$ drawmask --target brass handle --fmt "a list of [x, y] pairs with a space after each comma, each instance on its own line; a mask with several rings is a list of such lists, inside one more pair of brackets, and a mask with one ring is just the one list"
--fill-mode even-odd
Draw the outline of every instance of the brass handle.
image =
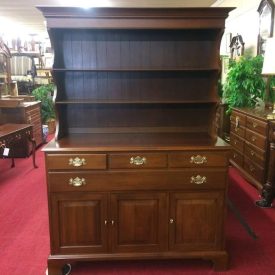
[[205, 156], [198, 155], [196, 156], [191, 156], [190, 161], [190, 163], [201, 164], [207, 163], [207, 157]]
[[169, 221], [171, 225], [172, 224], [174, 223], [174, 219], [172, 218], [171, 217]]
[[115, 221], [114, 223], [114, 220], [111, 220], [111, 225], [114, 225]]
[[104, 220], [104, 225], [107, 225], [108, 221], [107, 223], [107, 220]]
[[253, 135], [251, 139], [254, 143], [255, 142], [257, 138], [254, 136]]
[[233, 158], [237, 158], [237, 156], [234, 152], [233, 157]]
[[235, 132], [238, 132], [239, 130], [240, 129], [236, 127], [235, 130]]
[[77, 177], [76, 178], [72, 179], [74, 178], [70, 178], [69, 181], [69, 185], [71, 185], [75, 187], [80, 187], [84, 185], [86, 185], [86, 183], [85, 178], [81, 178]]
[[236, 146], [238, 142], [236, 141], [234, 141], [234, 143]]
[[193, 176], [190, 178], [190, 182], [192, 183], [199, 184], [206, 183], [207, 179], [205, 176], [204, 176], [196, 175], [198, 176]]
[[252, 124], [253, 128], [255, 128], [259, 125], [256, 123], [254, 123]]
[[236, 126], [236, 128], [238, 128], [240, 123], [240, 118], [237, 116], [235, 120]]
[[85, 165], [86, 165], [86, 160], [83, 158], [76, 157], [74, 158], [70, 158], [69, 161], [69, 165], [73, 165], [75, 167], [79, 167]]
[[130, 160], [130, 164], [138, 165], [142, 165], [146, 163], [146, 161], [147, 161], [145, 157], [135, 156], [137, 157], [131, 157]]
[[250, 164], [249, 170], [252, 172], [256, 169], [251, 165]]
[[254, 156], [255, 154], [255, 153], [252, 149], [250, 152], [251, 156]]

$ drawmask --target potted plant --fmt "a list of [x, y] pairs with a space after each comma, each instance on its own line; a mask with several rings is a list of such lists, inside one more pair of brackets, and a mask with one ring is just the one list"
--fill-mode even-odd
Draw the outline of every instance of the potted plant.
[[44, 125], [48, 125], [48, 131], [50, 134], [55, 132], [55, 113], [53, 101], [53, 96], [54, 88], [55, 88], [54, 84], [48, 84], [46, 85], [42, 85], [32, 91], [32, 95], [34, 96], [36, 101], [41, 101], [41, 110], [42, 122]]
[[239, 60], [231, 60], [229, 66], [229, 71], [225, 83], [223, 87], [223, 101], [228, 103], [229, 109], [229, 113], [233, 107], [255, 107], [256, 103], [260, 100], [264, 100], [266, 85], [263, 77], [261, 73], [263, 64], [263, 57], [260, 55], [253, 57], [242, 56]]

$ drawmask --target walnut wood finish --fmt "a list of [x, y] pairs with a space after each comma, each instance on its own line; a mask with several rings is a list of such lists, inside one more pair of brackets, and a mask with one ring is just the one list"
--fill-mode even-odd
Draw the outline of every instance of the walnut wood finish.
[[272, 132], [272, 124], [275, 120], [275, 116], [269, 111], [257, 112], [253, 109], [239, 108], [234, 108], [230, 119], [231, 123], [230, 142], [233, 148], [231, 155], [230, 161], [241, 173], [245, 178], [261, 191], [261, 190], [265, 184], [270, 185], [272, 174], [268, 179], [268, 175], [272, 172], [273, 168], [270, 162], [272, 158], [272, 140], [269, 133]]
[[82, 261], [175, 258], [198, 258], [212, 260], [216, 270], [227, 269], [228, 257], [225, 247], [224, 224], [225, 218], [229, 145], [217, 137], [215, 130], [215, 114], [218, 101], [217, 92], [217, 82], [220, 70], [219, 47], [225, 20], [231, 8], [133, 8], [97, 8], [86, 10], [76, 8], [40, 7], [47, 20], [52, 44], [55, 51], [53, 74], [57, 88], [55, 95], [55, 105], [57, 116], [56, 139], [45, 146], [48, 192], [51, 250], [48, 262], [49, 275], [61, 274], [62, 265]]

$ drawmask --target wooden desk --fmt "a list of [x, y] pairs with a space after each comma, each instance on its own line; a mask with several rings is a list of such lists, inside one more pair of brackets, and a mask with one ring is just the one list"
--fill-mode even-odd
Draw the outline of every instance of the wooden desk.
[[36, 143], [34, 139], [33, 138], [33, 126], [30, 124], [12, 124], [8, 123], [6, 124], [0, 125], [0, 155], [3, 155], [4, 148], [8, 148], [10, 149], [8, 157], [12, 158], [12, 163], [11, 167], [15, 166], [14, 158], [15, 158], [14, 152], [16, 151], [16, 147], [21, 146], [22, 142], [22, 140], [27, 139], [32, 145], [32, 151], [33, 165], [36, 169], [38, 167], [35, 162], [35, 153]]

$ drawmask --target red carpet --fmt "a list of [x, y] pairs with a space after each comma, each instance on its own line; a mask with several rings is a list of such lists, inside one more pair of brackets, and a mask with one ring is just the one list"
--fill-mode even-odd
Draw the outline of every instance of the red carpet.
[[[114, 262], [84, 263], [73, 266], [72, 275], [102, 274], [107, 275], [113, 274], [126, 275], [140, 275], [197, 274], [274, 275], [275, 271], [275, 208], [267, 209], [261, 209], [254, 206], [254, 202], [258, 197], [257, 191], [240, 177], [236, 170], [231, 168], [229, 174], [230, 179], [229, 198], [258, 238], [253, 240], [233, 213], [229, 209], [226, 224], [227, 248], [230, 255], [230, 269], [226, 272], [213, 272], [211, 262], [200, 260], [144, 261]], [[49, 251], [49, 241], [45, 177], [44, 160], [43, 154], [38, 149], [37, 158], [38, 169], [33, 168], [31, 158], [15, 160], [15, 168], [10, 168], [10, 160], [0, 160], [0, 275], [44, 275], [46, 268]]]

